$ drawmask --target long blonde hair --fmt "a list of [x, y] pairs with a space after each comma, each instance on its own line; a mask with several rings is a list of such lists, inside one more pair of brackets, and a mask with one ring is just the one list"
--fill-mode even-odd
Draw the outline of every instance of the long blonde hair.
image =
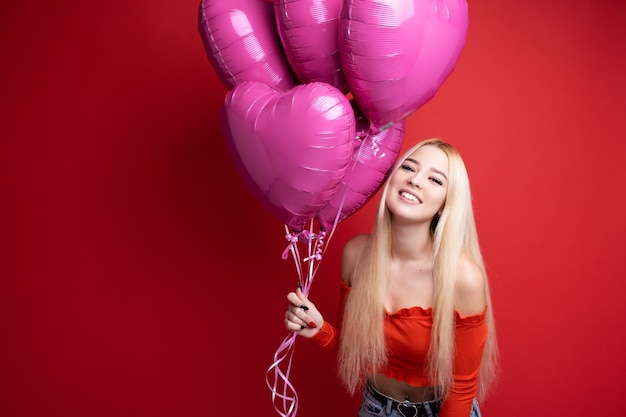
[[[449, 164], [448, 185], [446, 199], [441, 215], [434, 218], [431, 227], [434, 263], [433, 273], [434, 281], [433, 324], [426, 371], [430, 380], [435, 382], [441, 396], [445, 396], [453, 380], [454, 352], [454, 291], [457, 266], [462, 252], [470, 257], [481, 269], [486, 279], [486, 273], [478, 241], [472, 206], [470, 186], [465, 165], [459, 153], [453, 146], [438, 139], [430, 139], [419, 143], [399, 158], [389, 177], [394, 173], [409, 155], [422, 146], [436, 146], [447, 154]], [[385, 204], [389, 180], [382, 190], [375, 223], [369, 241], [358, 257], [353, 273], [358, 279], [352, 280], [352, 287], [345, 306], [339, 352], [339, 374], [346, 387], [352, 395], [363, 382], [365, 375], [381, 368], [386, 362], [387, 356], [383, 330], [384, 320], [383, 302], [391, 252], [391, 215]], [[478, 395], [480, 399], [484, 398], [495, 376], [497, 365], [497, 351], [494, 321], [488, 282], [486, 282], [487, 316], [488, 334], [484, 349], [480, 373]]]

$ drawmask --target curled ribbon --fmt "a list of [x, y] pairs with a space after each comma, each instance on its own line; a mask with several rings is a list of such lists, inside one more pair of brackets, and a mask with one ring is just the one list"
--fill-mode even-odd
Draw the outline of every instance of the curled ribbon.
[[325, 231], [321, 231], [319, 235], [314, 235], [315, 242], [314, 249], [314, 253], [303, 260], [306, 262], [312, 260], [321, 261], [322, 257], [324, 241], [322, 240], [326, 237], [326, 233]]
[[[282, 417], [295, 417], [298, 409], [298, 396], [294, 387], [290, 380], [291, 371], [297, 333], [292, 331], [281, 343], [274, 354], [273, 361], [266, 373], [266, 383], [271, 392], [272, 402], [277, 413]], [[282, 258], [286, 260], [291, 252], [298, 275], [298, 283], [304, 295], [308, 296], [311, 284], [316, 273], [315, 261], [321, 261], [324, 248], [324, 240], [326, 236], [326, 232], [315, 233], [311, 230], [304, 230], [294, 235], [285, 225], [285, 237], [288, 242], [287, 248], [283, 251]], [[298, 244], [307, 245], [307, 258], [301, 259]], [[309, 262], [305, 275], [302, 267], [302, 262]], [[311, 229], [313, 226], [313, 221], [311, 221]]]
[[[292, 332], [281, 343], [274, 355], [274, 361], [266, 373], [266, 383], [271, 392], [272, 400], [275, 409], [280, 416], [285, 417], [295, 416], [298, 408], [298, 397], [293, 384], [289, 381], [289, 377], [291, 370], [295, 341], [297, 334]], [[281, 369], [281, 365], [286, 365], [286, 369]]]

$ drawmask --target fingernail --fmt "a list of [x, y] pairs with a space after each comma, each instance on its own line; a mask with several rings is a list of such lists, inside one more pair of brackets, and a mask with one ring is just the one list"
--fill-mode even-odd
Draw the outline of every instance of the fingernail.
[[306, 311], [310, 310], [309, 309], [306, 305], [301, 305], [300, 308]]
[[310, 321], [309, 324], [310, 327], [313, 328], [317, 328], [317, 326], [315, 322], [314, 321]]

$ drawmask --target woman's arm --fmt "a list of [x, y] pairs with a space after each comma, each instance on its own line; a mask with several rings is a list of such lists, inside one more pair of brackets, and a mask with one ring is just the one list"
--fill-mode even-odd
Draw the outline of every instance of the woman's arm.
[[486, 320], [486, 292], [485, 277], [481, 269], [468, 256], [462, 256], [459, 261], [455, 290], [455, 349], [453, 382], [440, 412], [440, 417], [466, 417], [470, 415], [473, 400], [476, 396], [483, 351], [488, 331]]
[[476, 396], [483, 351], [488, 331], [486, 323], [486, 307], [481, 314], [463, 317], [456, 313], [455, 334], [455, 350], [453, 382], [442, 405], [439, 417], [469, 417], [473, 401]]
[[341, 327], [346, 299], [352, 279], [352, 273], [358, 257], [363, 247], [367, 242], [368, 235], [362, 234], [351, 239], [344, 245], [342, 256], [342, 279], [339, 300], [337, 327], [324, 320], [322, 315], [311, 301], [306, 298], [299, 289], [288, 294], [289, 305], [285, 315], [285, 326], [290, 330], [295, 331], [299, 334], [312, 340], [316, 345], [335, 352], [338, 348]]
[[480, 267], [467, 255], [462, 255], [459, 260], [455, 285], [455, 292], [454, 309], [463, 317], [474, 315], [482, 313], [486, 306], [486, 279]]

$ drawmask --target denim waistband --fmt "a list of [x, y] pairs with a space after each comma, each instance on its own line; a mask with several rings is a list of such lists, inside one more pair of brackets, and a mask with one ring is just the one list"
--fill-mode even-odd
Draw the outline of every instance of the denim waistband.
[[408, 417], [430, 417], [437, 416], [441, 405], [441, 400], [436, 400], [421, 402], [399, 401], [380, 392], [368, 380], [365, 387], [369, 394], [384, 407], [387, 415], [391, 414], [391, 411], [396, 410], [401, 416]]

